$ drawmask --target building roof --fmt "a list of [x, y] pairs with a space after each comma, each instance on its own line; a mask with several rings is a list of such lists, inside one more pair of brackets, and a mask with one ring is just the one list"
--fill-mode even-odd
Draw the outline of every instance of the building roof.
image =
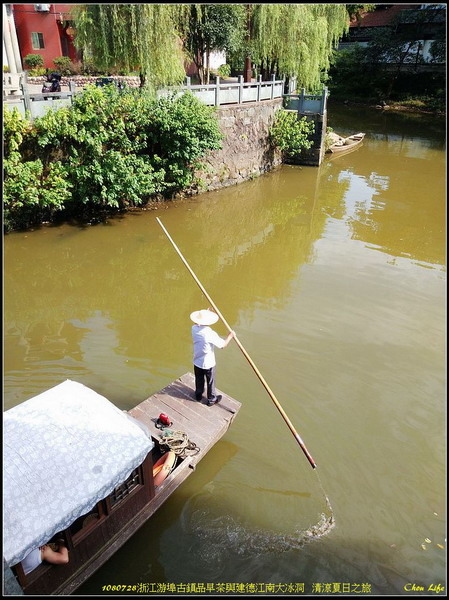
[[[419, 8], [420, 4], [392, 4], [390, 5], [377, 5], [380, 7], [373, 11], [364, 13], [360, 21], [354, 20], [350, 23], [350, 28], [360, 27], [364, 28], [369, 27], [381, 27], [388, 26], [397, 15], [404, 10], [416, 9]], [[386, 8], [379, 8], [384, 6]]]
[[9, 566], [17, 564], [33, 549], [47, 543], [52, 536], [68, 527], [79, 517], [88, 512], [127, 478], [134, 469], [141, 464], [153, 446], [153, 442], [136, 423], [104, 397], [80, 383], [67, 380], [62, 383], [5, 412], [3, 441], [4, 451], [3, 487], [4, 507], [4, 558]]

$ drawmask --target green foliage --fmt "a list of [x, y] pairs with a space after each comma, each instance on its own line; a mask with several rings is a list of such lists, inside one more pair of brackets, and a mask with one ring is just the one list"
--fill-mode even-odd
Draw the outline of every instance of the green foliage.
[[222, 51], [231, 52], [240, 45], [245, 34], [244, 29], [246, 14], [245, 4], [190, 4], [188, 11], [188, 16], [180, 21], [180, 26], [185, 48], [190, 58], [197, 66], [201, 83], [209, 83], [209, 59], [211, 51]]
[[76, 36], [74, 42], [78, 49], [82, 51], [85, 57], [93, 58], [98, 69], [104, 72], [116, 71], [129, 72], [140, 69], [142, 80], [154, 86], [180, 83], [184, 79], [183, 57], [176, 31], [175, 23], [180, 5], [164, 4], [92, 4], [76, 5], [72, 12], [75, 22]]
[[30, 69], [29, 74], [30, 76], [34, 77], [38, 77], [46, 75], [47, 70], [43, 67], [36, 67], [38, 68]]
[[360, 22], [363, 14], [367, 12], [371, 12], [375, 10], [376, 4], [346, 4], [346, 8], [349, 16], [351, 20], [355, 20]]
[[347, 31], [349, 22], [348, 14], [344, 4], [279, 4], [259, 4], [245, 5], [247, 27], [238, 48], [233, 49], [228, 60], [235, 70], [238, 60], [242, 70], [244, 57], [251, 57], [251, 62], [257, 65], [259, 73], [267, 80], [273, 72], [281, 76], [296, 76], [298, 80], [298, 87], [304, 87], [312, 91], [321, 87], [323, 74], [328, 70], [330, 57], [341, 36]]
[[198, 161], [207, 151], [220, 148], [222, 138], [216, 118], [214, 118], [215, 110], [198, 101], [191, 93], [186, 93], [178, 98], [160, 99], [152, 113], [152, 121], [148, 129], [148, 147], [154, 154], [154, 159], [165, 170], [167, 189], [181, 190], [193, 184], [193, 170], [198, 167]]
[[[413, 63], [406, 68], [400, 63], [396, 63], [395, 71], [386, 67], [387, 63], [383, 62], [382, 57], [388, 46], [394, 47], [392, 43], [387, 40], [381, 44], [383, 38], [379, 34], [367, 48], [356, 44], [350, 48], [336, 52], [333, 59], [328, 86], [333, 97], [337, 99], [366, 102], [395, 101], [406, 99], [410, 96], [417, 97], [424, 96], [438, 98], [439, 90], [445, 87], [445, 72], [415, 70]], [[405, 46], [400, 46], [396, 43], [399, 58], [406, 60], [408, 54], [399, 50]], [[440, 108], [442, 103], [438, 101]]]
[[297, 111], [291, 111], [280, 109], [276, 115], [274, 123], [270, 130], [270, 134], [273, 144], [282, 151], [284, 157], [289, 158], [299, 155], [303, 149], [310, 149], [313, 143], [310, 138], [314, 131], [314, 124], [303, 117], [299, 120]]
[[434, 40], [430, 48], [431, 62], [434, 63], [446, 63], [446, 40]]
[[65, 201], [70, 197], [71, 183], [66, 180], [64, 169], [60, 163], [45, 164], [38, 158], [29, 160], [29, 143], [32, 136], [32, 127], [30, 122], [22, 117], [16, 108], [12, 111], [4, 110], [4, 182], [3, 186], [4, 220], [6, 229], [25, 227], [50, 218], [55, 212], [62, 209]]
[[20, 151], [25, 138], [30, 132], [32, 128], [31, 123], [20, 114], [17, 108], [12, 109], [14, 110], [5, 110], [3, 117], [3, 150], [4, 158], [7, 159], [10, 157], [11, 153]]
[[49, 112], [32, 123], [21, 117], [17, 110], [4, 112], [4, 134], [5, 178], [4, 182], [5, 224], [7, 228], [21, 227], [52, 218], [62, 211], [73, 216], [119, 210], [141, 205], [157, 194], [170, 195], [195, 183], [193, 172], [199, 160], [208, 150], [220, 148], [221, 136], [214, 110], [204, 105], [191, 94], [157, 100], [140, 90], [118, 91], [113, 85], [102, 88], [88, 86], [83, 93], [76, 96], [73, 106]]
[[378, 91], [381, 77], [380, 72], [375, 66], [369, 65], [366, 49], [358, 44], [353, 44], [350, 48], [336, 52], [333, 56], [332, 63], [329, 74], [328, 86], [333, 97], [338, 98], [349, 99], [363, 97], [374, 99], [379, 96], [378, 100], [381, 99], [382, 93]]
[[38, 54], [29, 54], [24, 57], [24, 64], [30, 69], [34, 69], [40, 67], [42, 67], [44, 63], [42, 55]]
[[45, 168], [41, 160], [29, 161], [22, 161], [19, 153], [15, 152], [4, 162], [4, 215], [6, 221], [21, 220], [21, 209], [25, 207], [28, 212], [28, 219], [35, 223], [51, 218], [55, 211], [61, 210], [64, 206], [64, 202], [70, 197], [71, 182], [67, 181], [65, 171], [60, 163], [54, 163]]
[[220, 77], [229, 77], [231, 73], [231, 68], [229, 64], [223, 64], [218, 67], [217, 72]]
[[74, 66], [70, 58], [66, 56], [61, 56], [53, 59], [53, 63], [60, 74], [64, 75], [70, 75], [74, 73]]
[[101, 73], [101, 71], [97, 66], [92, 58], [88, 57], [83, 57], [83, 60], [80, 69], [83, 74], [90, 75], [96, 75]]
[[330, 73], [331, 81], [329, 86], [336, 98], [346, 93], [358, 97], [381, 100], [400, 100], [410, 93], [417, 95], [433, 95], [433, 90], [441, 88], [444, 78], [436, 71], [424, 71], [418, 67], [424, 62], [422, 40], [425, 40], [431, 27], [433, 43], [430, 51], [434, 49], [437, 62], [445, 61], [445, 27], [446, 9], [441, 5], [425, 5], [416, 9], [409, 9], [401, 11], [391, 20], [388, 27], [375, 28], [366, 47], [357, 47], [349, 51], [336, 53], [335, 61]]

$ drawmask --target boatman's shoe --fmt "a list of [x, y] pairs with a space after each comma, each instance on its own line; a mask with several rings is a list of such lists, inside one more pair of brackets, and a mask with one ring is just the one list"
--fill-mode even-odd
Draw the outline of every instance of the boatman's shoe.
[[208, 400], [207, 405], [210, 406], [214, 405], [215, 404], [220, 402], [222, 398], [222, 395], [217, 395], [215, 399], [212, 399]]

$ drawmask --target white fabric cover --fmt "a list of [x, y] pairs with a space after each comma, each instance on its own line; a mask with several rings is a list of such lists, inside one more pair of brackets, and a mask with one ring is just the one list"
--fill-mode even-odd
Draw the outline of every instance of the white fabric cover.
[[80, 516], [88, 512], [127, 478], [135, 467], [141, 464], [154, 444], [137, 425], [107, 399], [80, 383], [67, 380], [62, 383], [5, 412], [3, 444], [4, 448], [3, 474], [4, 558], [9, 566], [17, 564], [34, 548], [44, 544], [56, 533], [66, 528]]

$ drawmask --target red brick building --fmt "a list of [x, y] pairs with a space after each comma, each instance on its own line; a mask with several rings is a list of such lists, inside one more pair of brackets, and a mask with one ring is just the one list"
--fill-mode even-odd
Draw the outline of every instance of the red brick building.
[[45, 68], [54, 69], [53, 59], [62, 56], [67, 56], [73, 61], [77, 61], [77, 53], [73, 43], [73, 31], [70, 11], [74, 4], [11, 4], [20, 53], [22, 60], [29, 54], [40, 54], [43, 58]]

